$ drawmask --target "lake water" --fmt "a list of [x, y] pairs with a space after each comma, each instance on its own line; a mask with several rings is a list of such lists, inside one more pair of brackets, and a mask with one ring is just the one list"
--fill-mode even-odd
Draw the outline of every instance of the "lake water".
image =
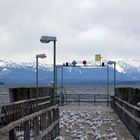
[[[74, 93], [79, 94], [77, 93], [82, 94], [106, 94], [107, 92], [107, 85], [105, 84], [69, 84], [64, 86], [66, 89], [67, 93]], [[130, 84], [132, 85], [128, 84], [118, 84], [120, 85], [116, 85], [116, 87], [129, 87], [140, 88], [140, 84]], [[109, 94], [112, 95], [114, 94], [114, 85], [110, 85], [108, 86]]]
[[[103, 84], [68, 84], [64, 85], [65, 88], [67, 93], [70, 94], [68, 93], [83, 94], [106, 94], [107, 92], [107, 85]], [[1, 85], [0, 88], [0, 106], [1, 106], [9, 102], [9, 87], [12, 88], [10, 87], [15, 87], [17, 86], [5, 86]], [[118, 85], [115, 87], [129, 87], [140, 88], [140, 84], [130, 84], [132, 85], [126, 84], [128, 85], [124, 84], [120, 84], [122, 85]], [[113, 85], [109, 85], [109, 94], [112, 95], [114, 94], [114, 87]], [[21, 87], [23, 87], [22, 85]]]
[[[98, 85], [100, 84], [68, 84], [70, 85], [65, 85], [65, 86], [67, 93], [83, 94], [106, 94], [107, 92], [107, 85], [102, 84]], [[112, 94], [113, 94], [113, 89], [114, 89], [112, 85], [110, 85], [109, 88], [109, 93]]]

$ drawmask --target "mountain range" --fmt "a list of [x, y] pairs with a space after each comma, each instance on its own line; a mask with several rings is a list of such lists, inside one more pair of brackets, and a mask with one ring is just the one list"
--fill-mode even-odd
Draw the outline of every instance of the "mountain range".
[[[18, 63], [4, 59], [0, 59], [0, 81], [1, 83], [10, 84], [35, 84], [36, 80], [36, 66], [35, 62], [22, 62]], [[71, 63], [69, 67], [64, 67], [63, 70], [63, 75], [64, 83], [106, 83], [107, 79], [107, 68], [103, 66], [99, 66], [98, 64], [91, 64], [90, 62], [90, 64], [86, 66], [82, 66], [81, 64], [76, 67], [72, 66], [72, 64]], [[136, 82], [140, 82], [140, 60], [126, 59], [119, 59], [121, 60], [116, 60], [116, 72], [115, 70], [116, 77], [116, 81], [117, 83]], [[52, 82], [53, 80], [53, 65], [51, 65], [39, 64], [39, 83], [42, 84], [48, 84]], [[114, 80], [114, 69], [113, 65], [110, 65], [109, 68], [109, 75], [108, 73], [109, 82], [113, 82]], [[62, 68], [58, 68], [57, 71], [57, 79], [58, 83], [61, 83], [62, 77]], [[106, 61], [105, 64], [106, 66]]]

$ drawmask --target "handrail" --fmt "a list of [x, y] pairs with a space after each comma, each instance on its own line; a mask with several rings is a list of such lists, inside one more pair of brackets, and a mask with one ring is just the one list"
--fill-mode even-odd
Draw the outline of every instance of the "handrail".
[[16, 121], [12, 122], [6, 126], [0, 129], [0, 133], [7, 133], [8, 132], [19, 125], [25, 123], [25, 122], [30, 120], [44, 113], [53, 109], [57, 109], [59, 107], [55, 106], [51, 106], [51, 107], [44, 109], [40, 111], [34, 113], [30, 115], [28, 115]]
[[1, 113], [4, 115], [0, 118], [3, 120], [2, 125], [6, 125], [13, 121], [14, 121], [21, 118], [25, 116], [33, 113], [39, 110], [43, 109], [47, 107], [49, 107], [53, 104], [50, 103], [52, 102], [50, 96], [45, 96], [47, 97], [41, 97], [37, 99], [33, 99], [20, 101], [16, 102], [10, 103], [7, 105], [2, 106]]
[[43, 133], [41, 133], [34, 138], [33, 140], [42, 140], [42, 138], [46, 135], [59, 123], [59, 119], [57, 120], [53, 123], [47, 128], [43, 131], [41, 132]]
[[30, 99], [18, 101], [5, 104], [7, 105], [5, 106], [13, 105], [20, 104], [33, 101], [45, 99], [49, 99], [51, 97], [49, 96], [44, 96], [46, 97], [42, 97]]
[[115, 96], [116, 99], [124, 103], [128, 106], [135, 110], [140, 111], [140, 107], [135, 106], [131, 104], [124, 100], [120, 99], [120, 98]]
[[127, 116], [128, 115], [132, 118], [139, 123], [140, 123], [140, 118], [134, 115], [134, 114], [127, 110], [116, 102], [115, 103], [118, 107], [119, 105], [119, 109], [120, 107], [126, 114], [127, 112]]

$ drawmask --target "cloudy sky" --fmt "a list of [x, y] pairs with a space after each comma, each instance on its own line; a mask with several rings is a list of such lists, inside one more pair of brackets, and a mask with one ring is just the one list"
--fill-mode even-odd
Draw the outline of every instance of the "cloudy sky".
[[35, 54], [46, 53], [47, 57], [47, 60], [40, 60], [48, 63], [52, 63], [53, 57], [53, 43], [45, 44], [41, 44], [39, 40], [42, 35], [49, 35], [57, 37], [57, 62], [60, 63], [67, 61], [71, 62], [73, 60], [81, 60], [85, 59], [90, 60], [94, 60], [94, 54], [101, 54], [106, 59], [131, 58], [135, 59], [139, 59], [140, 55], [140, 0], [0, 0], [0, 59], [5, 59], [17, 61], [35, 61]]

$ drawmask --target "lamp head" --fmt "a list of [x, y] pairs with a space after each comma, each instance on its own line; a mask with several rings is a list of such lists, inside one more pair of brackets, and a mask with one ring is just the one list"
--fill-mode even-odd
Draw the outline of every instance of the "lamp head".
[[56, 41], [57, 40], [56, 37], [50, 36], [42, 36], [40, 40], [41, 43], [49, 43], [51, 41]]
[[108, 61], [107, 64], [112, 65], [112, 64], [116, 64], [116, 61]]
[[36, 58], [43, 58], [41, 59], [46, 58], [46, 54], [38, 54], [37, 53]]

